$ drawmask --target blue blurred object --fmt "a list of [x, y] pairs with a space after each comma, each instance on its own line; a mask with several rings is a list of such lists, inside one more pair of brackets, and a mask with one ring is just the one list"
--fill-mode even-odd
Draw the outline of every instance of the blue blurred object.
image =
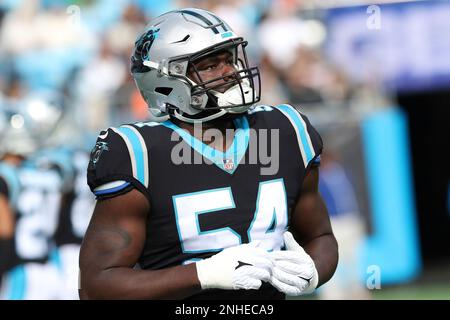
[[164, 13], [168, 11], [176, 9], [176, 8], [172, 0], [134, 0], [135, 4], [140, 8], [143, 9], [143, 10], [147, 17], [154, 17]]
[[41, 7], [45, 9], [54, 8], [62, 8], [66, 7], [70, 5], [72, 1], [68, 0], [40, 0], [41, 6]]
[[12, 10], [19, 6], [22, 2], [24, 0], [2, 0], [0, 3], [0, 9], [7, 10]]
[[366, 279], [368, 268], [372, 266], [380, 267], [381, 273], [381, 284], [395, 284], [413, 280], [421, 270], [421, 261], [415, 204], [409, 145], [407, 118], [398, 107], [374, 113], [362, 122], [362, 128], [369, 193], [372, 215], [373, 234], [368, 237], [362, 247], [360, 259], [362, 278]]
[[83, 9], [81, 13], [83, 21], [86, 25], [88, 29], [92, 32], [98, 33], [100, 35], [109, 27], [110, 27], [120, 19], [126, 6], [129, 4], [130, 0], [99, 0], [92, 5]]
[[91, 52], [80, 48], [65, 48], [63, 49], [44, 49], [31, 52], [27, 52], [19, 56], [15, 57], [15, 69], [21, 78], [31, 90], [42, 89], [52, 89], [61, 90], [69, 75], [74, 69], [81, 65], [89, 59]]
[[319, 190], [326, 204], [330, 216], [332, 217], [352, 213], [357, 213], [359, 210], [353, 186], [343, 166], [337, 162], [333, 162], [321, 168], [319, 179]]
[[[386, 87], [394, 91], [402, 91], [406, 92], [439, 88], [450, 88], [450, 37], [442, 35], [450, 34], [450, 1], [415, 1], [373, 6], [379, 9], [377, 17], [374, 12], [368, 11], [368, 6], [347, 7], [328, 10], [326, 20], [328, 32], [327, 46], [326, 51], [329, 58], [351, 75], [353, 79], [361, 81], [375, 81], [383, 83]], [[378, 18], [378, 25], [370, 24], [372, 18]]]

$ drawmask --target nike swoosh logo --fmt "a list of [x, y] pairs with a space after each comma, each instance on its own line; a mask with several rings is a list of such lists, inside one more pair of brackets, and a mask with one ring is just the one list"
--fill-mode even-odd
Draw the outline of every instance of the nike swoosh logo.
[[183, 39], [170, 43], [172, 44], [179, 43], [187, 41], [190, 37], [190, 35], [186, 35]]
[[236, 266], [235, 270], [237, 270], [239, 268], [247, 265], [252, 266], [252, 264], [247, 263], [240, 261], [238, 261], [238, 266]]
[[300, 278], [308, 282], [308, 285], [312, 279], [312, 277], [308, 279], [300, 276], [297, 276]]
[[108, 137], [109, 131], [109, 130], [105, 132], [107, 133], [97, 136], [101, 139], [106, 139], [107, 135]]

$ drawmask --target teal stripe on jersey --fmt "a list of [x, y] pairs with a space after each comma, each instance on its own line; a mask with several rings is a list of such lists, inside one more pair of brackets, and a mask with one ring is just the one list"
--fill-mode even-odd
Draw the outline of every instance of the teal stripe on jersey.
[[125, 127], [121, 127], [117, 129], [123, 134], [124, 134], [129, 141], [131, 145], [133, 150], [133, 154], [130, 153], [131, 161], [134, 161], [136, 170], [136, 174], [135, 178], [139, 181], [145, 186], [145, 167], [144, 152], [143, 147], [136, 133], [130, 128]]
[[315, 154], [314, 150], [311, 147], [308, 141], [309, 135], [305, 124], [299, 113], [291, 106], [287, 105], [280, 105], [278, 108], [293, 122], [296, 128], [295, 128], [298, 133], [299, 137], [301, 141], [299, 141], [299, 145], [301, 149], [305, 155], [306, 159], [304, 160], [306, 161], [305, 166], [307, 166], [310, 161], [314, 158]]
[[24, 300], [25, 296], [26, 286], [26, 275], [24, 266], [20, 265], [15, 268], [9, 272], [8, 279], [7, 279], [9, 287], [8, 289], [7, 298], [9, 300]]

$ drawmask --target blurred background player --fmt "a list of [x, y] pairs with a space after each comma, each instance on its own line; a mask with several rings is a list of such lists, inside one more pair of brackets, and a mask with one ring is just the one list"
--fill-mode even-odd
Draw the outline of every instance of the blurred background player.
[[62, 112], [61, 106], [46, 93], [27, 97], [21, 101], [16, 101], [11, 105], [3, 105], [1, 109], [2, 116], [1, 153], [0, 173], [2, 201], [2, 217], [6, 216], [8, 225], [13, 225], [12, 234], [10, 228], [7, 240], [8, 256], [2, 258], [8, 267], [3, 276], [1, 295], [3, 299], [56, 299], [58, 295], [60, 280], [56, 258], [52, 254], [55, 247], [53, 238], [58, 222], [58, 216], [61, 206], [61, 197], [65, 187], [65, 179], [66, 173], [61, 165], [69, 159], [65, 159], [59, 164], [44, 155], [33, 154], [44, 144], [60, 119]]
[[[65, 117], [63, 96], [48, 91], [35, 91], [17, 99], [5, 99], [2, 108], [2, 139], [0, 144], [2, 148], [1, 172], [2, 190], [2, 217], [4, 221], [2, 233], [5, 243], [1, 261], [5, 272], [9, 270], [4, 279], [3, 299], [78, 299], [78, 262], [79, 248], [92, 211], [94, 199], [85, 182], [85, 170], [90, 154], [76, 143], [76, 139], [68, 141], [64, 138], [68, 131], [64, 124]], [[36, 290], [42, 283], [34, 284], [38, 280], [48, 285]]]

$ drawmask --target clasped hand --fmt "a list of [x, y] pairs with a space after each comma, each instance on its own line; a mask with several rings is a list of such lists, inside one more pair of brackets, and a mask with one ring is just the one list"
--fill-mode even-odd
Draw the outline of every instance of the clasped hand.
[[239, 289], [259, 289], [263, 282], [268, 282], [278, 290], [290, 296], [295, 296], [312, 293], [318, 285], [318, 274], [312, 259], [295, 240], [290, 232], [285, 232], [283, 236], [286, 250], [269, 252], [259, 247], [260, 241], [255, 241], [250, 243], [228, 248], [209, 258], [196, 263], [197, 273], [202, 289], [212, 288], [238, 290]]

